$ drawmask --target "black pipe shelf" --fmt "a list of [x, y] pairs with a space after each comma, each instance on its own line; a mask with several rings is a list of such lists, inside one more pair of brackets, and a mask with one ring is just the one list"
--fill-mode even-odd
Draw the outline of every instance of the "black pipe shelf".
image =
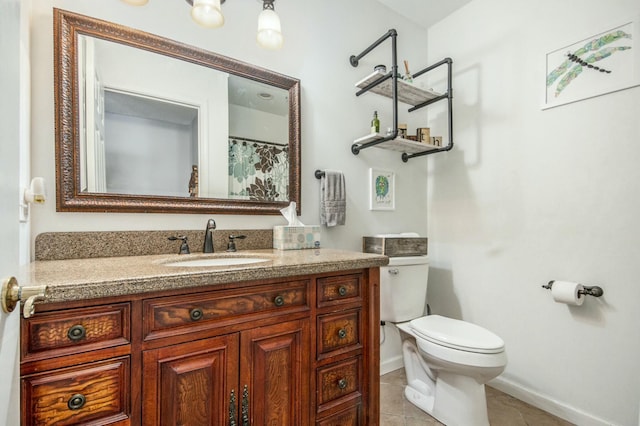
[[[355, 84], [358, 89], [356, 96], [369, 92], [389, 98], [393, 101], [393, 131], [385, 135], [378, 133], [369, 134], [354, 140], [350, 150], [356, 156], [361, 150], [373, 147], [402, 152], [402, 159], [405, 163], [411, 158], [447, 151], [453, 149], [452, 80], [452, 62], [451, 58], [446, 58], [413, 74], [413, 79], [443, 65], [447, 65], [447, 90], [444, 94], [436, 92], [431, 89], [425, 89], [412, 83], [402, 80], [398, 74], [396, 46], [397, 33], [393, 28], [357, 56], [353, 55], [350, 58], [351, 65], [357, 68], [359, 60], [390, 37], [392, 44], [391, 61], [392, 65], [390, 72], [375, 71]], [[444, 146], [439, 146], [398, 137], [398, 102], [410, 105], [408, 112], [412, 112], [447, 98], [447, 112], [449, 136], [448, 144]]]
[[[422, 142], [415, 141], [398, 137], [391, 140], [385, 141], [375, 145], [378, 148], [404, 153], [413, 154], [440, 149], [443, 147]], [[354, 144], [362, 146], [373, 141], [381, 141], [385, 136], [379, 133], [373, 133], [357, 139], [353, 141]]]
[[[415, 106], [428, 101], [444, 95], [432, 90], [424, 89], [415, 85], [402, 80], [397, 80], [398, 88], [398, 101], [410, 105]], [[370, 92], [393, 99], [392, 88], [392, 81], [389, 77], [369, 90]], [[376, 71], [354, 84], [357, 88], [362, 89], [385, 76], [387, 74]]]

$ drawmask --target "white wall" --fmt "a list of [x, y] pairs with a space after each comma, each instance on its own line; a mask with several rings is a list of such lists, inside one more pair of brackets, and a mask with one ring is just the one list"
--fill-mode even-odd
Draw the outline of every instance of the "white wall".
[[[545, 53], [578, 41], [616, 25], [621, 19], [640, 18], [640, 4], [635, 0], [598, 1], [592, 0], [534, 1], [475, 0], [429, 30], [429, 57], [434, 60], [446, 55], [454, 59], [455, 131], [456, 148], [452, 152], [429, 159], [429, 187], [430, 303], [434, 312], [468, 320], [489, 328], [505, 340], [510, 363], [497, 386], [543, 406], [580, 425], [599, 424], [636, 425], [640, 395], [640, 323], [638, 269], [640, 254], [640, 193], [637, 186], [640, 181], [640, 87], [541, 111]], [[554, 303], [549, 292], [540, 287], [551, 279], [570, 280], [603, 287], [605, 294], [601, 299], [589, 298], [580, 308]]]
[[[229, 104], [229, 135], [232, 136], [276, 143], [285, 144], [288, 142], [288, 116], [283, 116], [262, 111], [233, 104]], [[245, 125], [248, 122], [252, 124], [249, 126]]]
[[199, 164], [193, 162], [193, 135], [197, 133], [197, 128], [172, 122], [135, 117], [128, 115], [107, 112], [105, 115], [106, 129], [105, 135], [106, 171], [107, 192], [125, 194], [156, 195], [189, 197], [188, 187], [193, 164]]
[[[172, 173], [163, 164], [170, 164], [176, 156], [187, 157], [188, 153], [177, 154], [164, 158], [161, 151], [149, 157], [145, 167], [143, 158], [139, 169], [155, 167], [164, 169], [164, 178], [155, 177], [156, 183], [132, 185], [130, 190], [122, 190], [121, 186], [108, 187], [109, 192], [161, 195], [172, 195], [189, 196], [188, 185], [193, 164], [199, 165], [199, 194], [211, 197], [224, 197], [228, 190], [228, 156], [227, 141], [229, 117], [227, 98], [229, 74], [176, 59], [98, 39], [95, 43], [96, 66], [105, 89], [113, 89], [194, 107], [201, 118], [198, 127], [200, 142], [195, 155], [200, 157], [198, 163], [186, 158], [183, 163], [178, 159], [173, 163], [179, 165]], [[113, 145], [120, 139], [120, 145], [131, 145], [131, 140], [140, 140], [134, 129], [119, 128], [129, 133], [129, 138], [120, 138], [120, 133], [114, 136], [114, 122], [106, 126], [106, 149], [117, 150]], [[175, 133], [179, 128], [168, 123], [172, 120], [159, 119], [155, 132], [150, 131], [146, 139], [148, 143], [162, 145], [162, 126], [170, 127]], [[120, 179], [120, 175], [113, 176], [115, 166], [108, 156], [107, 180]], [[164, 143], [179, 148], [179, 140], [172, 143], [165, 139]], [[137, 173], [142, 176], [154, 176], [141, 170]], [[125, 160], [119, 167], [130, 169]], [[128, 121], [141, 126], [143, 120]], [[152, 192], [140, 192], [152, 186]], [[177, 118], [175, 123], [188, 124]], [[145, 147], [139, 146], [137, 151], [142, 152]], [[162, 185], [164, 190], [158, 189]]]
[[[373, 109], [382, 111], [384, 128], [384, 113], [390, 115], [390, 102], [374, 95], [356, 98], [353, 84], [372, 70], [375, 64], [390, 62], [390, 45], [388, 41], [362, 60], [359, 69], [349, 65], [349, 56], [359, 53], [389, 29], [396, 27], [405, 43], [399, 45], [399, 57], [426, 64], [426, 31], [391, 13], [387, 8], [367, 0], [340, 1], [328, 0], [310, 6], [307, 2], [280, 0], [275, 7], [282, 21], [285, 43], [283, 50], [273, 52], [261, 49], [255, 43], [256, 20], [262, 6], [258, 2], [230, 1], [223, 6], [226, 22], [222, 29], [206, 30], [192, 22], [186, 2], [153, 0], [147, 6], [136, 8], [117, 0], [90, 2], [82, 0], [52, 0], [34, 2], [32, 18], [33, 106], [32, 148], [34, 173], [47, 179], [50, 195], [55, 192], [52, 7], [69, 10], [155, 33], [301, 79], [302, 97], [302, 222], [312, 225], [319, 222], [319, 182], [314, 176], [314, 170], [327, 168], [343, 170], [347, 185], [347, 226], [323, 230], [323, 246], [361, 250], [361, 236], [379, 232], [396, 232], [410, 230], [426, 234], [426, 160], [413, 160], [407, 164], [402, 163], [399, 154], [371, 148], [356, 156], [350, 153], [351, 141], [368, 132]], [[34, 214], [32, 237], [46, 231], [177, 229], [204, 229], [208, 215], [156, 214], [57, 213], [52, 201]], [[368, 210], [367, 179], [370, 166], [396, 170], [396, 212], [372, 212]], [[279, 216], [259, 216], [215, 215], [219, 228], [267, 228], [285, 221]], [[416, 47], [408, 48], [409, 40], [422, 40]]]

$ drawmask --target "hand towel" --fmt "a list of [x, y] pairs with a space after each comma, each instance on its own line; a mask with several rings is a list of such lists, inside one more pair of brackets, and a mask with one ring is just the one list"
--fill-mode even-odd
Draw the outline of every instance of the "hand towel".
[[338, 225], [344, 225], [346, 220], [346, 195], [345, 180], [342, 172], [329, 170], [325, 170], [324, 175], [321, 179], [320, 198], [320, 223], [328, 227], [332, 227]]

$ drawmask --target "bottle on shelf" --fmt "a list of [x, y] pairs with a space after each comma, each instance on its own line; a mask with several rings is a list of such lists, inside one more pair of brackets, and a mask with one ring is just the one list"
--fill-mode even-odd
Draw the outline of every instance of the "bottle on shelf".
[[371, 125], [371, 133], [378, 133], [380, 130], [380, 122], [378, 116], [377, 111], [374, 111], [373, 120], [372, 118]]
[[414, 82], [411, 74], [409, 70], [408, 61], [406, 60], [404, 60], [405, 71], [404, 80], [410, 83]]

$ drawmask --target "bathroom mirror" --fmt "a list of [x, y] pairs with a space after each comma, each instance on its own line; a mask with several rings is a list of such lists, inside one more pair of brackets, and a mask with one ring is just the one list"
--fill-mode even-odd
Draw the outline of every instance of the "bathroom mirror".
[[295, 201], [300, 211], [300, 80], [223, 56], [127, 27], [54, 8], [54, 36], [56, 123], [57, 211], [215, 213], [240, 214], [276, 214], [291, 201]]

